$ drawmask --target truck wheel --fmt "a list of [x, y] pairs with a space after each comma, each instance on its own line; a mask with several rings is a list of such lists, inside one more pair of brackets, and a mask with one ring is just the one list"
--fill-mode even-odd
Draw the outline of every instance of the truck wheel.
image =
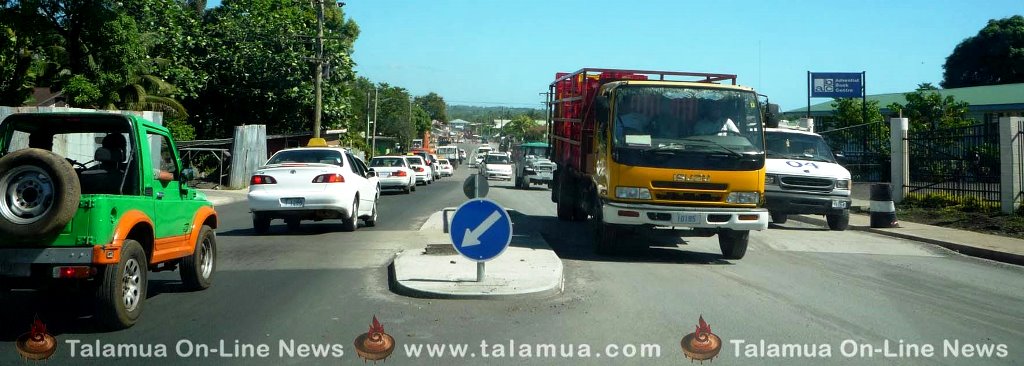
[[749, 231], [722, 230], [718, 233], [718, 237], [720, 248], [725, 259], [730, 259], [735, 260], [742, 259], [745, 255], [748, 246], [749, 236]]
[[843, 231], [847, 229], [849, 225], [849, 212], [845, 210], [842, 214], [826, 215], [827, 222], [830, 229], [834, 231]]
[[74, 168], [62, 157], [48, 150], [29, 148], [10, 153], [0, 159], [0, 236], [20, 238], [37, 238], [51, 236], [61, 231], [70, 222], [78, 208], [81, 194], [80, 182]]
[[271, 218], [265, 214], [257, 213], [253, 213], [253, 219], [252, 217], [254, 232], [258, 234], [266, 234], [269, 230], [271, 222]]
[[788, 220], [788, 215], [783, 213], [776, 213], [772, 212], [770, 214], [772, 222], [776, 224], [785, 224]]
[[349, 232], [355, 231], [358, 227], [358, 203], [359, 199], [357, 196], [353, 203], [350, 217], [342, 219], [342, 231]]
[[183, 258], [180, 269], [180, 274], [182, 281], [187, 289], [194, 291], [203, 290], [210, 287], [216, 267], [217, 246], [216, 243], [216, 234], [212, 228], [206, 225], [203, 225], [198, 236], [194, 249], [194, 253], [190, 256]]
[[614, 226], [604, 223], [602, 219], [596, 217], [590, 222], [594, 237], [594, 246], [596, 254], [605, 255], [611, 255], [618, 254], [621, 249], [617, 244], [618, 238], [620, 235], [618, 228]]
[[572, 193], [567, 191], [564, 187], [569, 186], [563, 182], [558, 189], [558, 199], [556, 205], [558, 219], [562, 221], [569, 221], [573, 220], [575, 203], [572, 197]]
[[114, 329], [122, 329], [130, 327], [137, 321], [141, 314], [144, 301], [147, 295], [148, 263], [145, 252], [137, 241], [130, 239], [125, 239], [123, 244], [119, 263], [108, 265], [101, 269], [96, 292], [96, 318], [102, 326]]

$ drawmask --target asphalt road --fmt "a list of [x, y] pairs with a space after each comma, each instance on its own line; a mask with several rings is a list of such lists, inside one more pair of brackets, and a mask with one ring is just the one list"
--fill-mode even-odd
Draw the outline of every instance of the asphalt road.
[[[60, 342], [52, 364], [270, 364], [362, 364], [352, 344], [376, 316], [399, 346], [386, 364], [688, 364], [679, 347], [680, 338], [693, 331], [701, 315], [725, 344], [713, 364], [817, 365], [822, 364], [1024, 364], [1024, 268], [962, 256], [936, 247], [859, 232], [833, 232], [794, 221], [754, 234], [746, 258], [735, 262], [721, 259], [715, 238], [682, 238], [670, 232], [632, 237], [627, 241], [655, 243], [656, 247], [613, 258], [592, 254], [585, 224], [557, 222], [547, 189], [515, 190], [509, 182], [494, 182], [489, 197], [513, 209], [516, 233], [540, 233], [565, 263], [565, 292], [551, 297], [501, 300], [423, 300], [391, 294], [387, 285], [387, 265], [395, 251], [421, 248], [413, 232], [437, 209], [462, 203], [461, 181], [469, 170], [462, 167], [455, 178], [421, 188], [411, 195], [386, 195], [380, 200], [380, 226], [343, 234], [333, 223], [306, 224], [299, 232], [289, 233], [277, 222], [270, 235], [254, 237], [244, 203], [219, 207], [222, 226], [218, 229], [219, 265], [213, 288], [199, 292], [183, 292], [176, 272], [152, 274], [144, 316], [134, 328], [104, 334], [91, 325], [80, 299], [18, 291], [0, 301], [0, 354], [0, 365], [22, 364], [12, 344], [37, 312]], [[166, 346], [167, 357], [137, 358], [81, 357], [86, 344]], [[406, 346], [437, 343], [469, 344], [466, 358], [414, 358], [406, 353]], [[965, 344], [1005, 344], [1006, 357], [953, 357], [943, 341]], [[338, 344], [344, 353], [341, 358], [287, 355], [291, 343]], [[828, 345], [830, 357], [772, 357], [771, 344], [811, 345], [815, 352]], [[558, 352], [572, 348], [575, 358], [522, 357], [522, 345], [558, 344]], [[184, 355], [188, 345], [206, 344], [217, 348], [222, 340], [234, 357]], [[659, 345], [660, 357], [609, 358], [641, 344]], [[891, 353], [931, 344], [935, 357], [887, 356], [881, 352], [887, 340]], [[267, 344], [270, 357], [237, 357], [236, 345]], [[844, 356], [844, 347], [879, 349], [869, 355]], [[497, 343], [506, 353], [497, 358]]]

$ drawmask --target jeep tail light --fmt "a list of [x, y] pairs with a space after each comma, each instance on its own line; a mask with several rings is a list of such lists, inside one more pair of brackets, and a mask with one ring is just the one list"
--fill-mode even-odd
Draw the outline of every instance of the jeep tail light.
[[61, 267], [55, 267], [53, 271], [53, 277], [56, 278], [69, 279], [69, 278], [73, 279], [90, 278], [95, 272], [92, 267], [86, 266], [63, 266]]
[[311, 183], [344, 183], [345, 180], [342, 174], [338, 174], [323, 174], [316, 177]]
[[398, 170], [392, 175], [396, 176], [401, 177], [407, 176], [407, 173], [403, 170]]
[[250, 182], [250, 185], [276, 184], [277, 184], [276, 179], [270, 176], [262, 175], [253, 175]]

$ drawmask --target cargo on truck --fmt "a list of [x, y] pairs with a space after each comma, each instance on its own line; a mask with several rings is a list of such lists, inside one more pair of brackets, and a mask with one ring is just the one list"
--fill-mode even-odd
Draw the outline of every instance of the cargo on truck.
[[762, 108], [754, 89], [736, 85], [736, 75], [704, 73], [602, 69], [582, 69], [571, 73], [559, 73], [549, 86], [548, 137], [552, 148], [550, 158], [557, 166], [551, 198], [557, 205], [557, 218], [568, 221], [590, 221], [594, 234], [595, 249], [600, 253], [614, 253], [637, 241], [620, 240], [627, 232], [663, 227], [688, 230], [685, 234], [699, 236], [717, 236], [724, 258], [739, 259], [745, 255], [751, 231], [766, 230], [769, 219], [768, 211], [763, 208], [765, 171], [764, 128]]

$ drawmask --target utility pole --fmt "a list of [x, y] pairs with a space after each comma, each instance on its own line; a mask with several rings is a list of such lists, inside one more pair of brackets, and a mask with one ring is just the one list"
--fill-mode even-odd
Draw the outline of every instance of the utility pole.
[[324, 68], [323, 52], [324, 32], [323, 26], [324, 20], [324, 0], [316, 0], [318, 35], [317, 33], [316, 44], [317, 49], [316, 56], [316, 72], [314, 84], [315, 94], [315, 109], [313, 118], [314, 124], [313, 138], [320, 138], [322, 106], [322, 87]]
[[375, 87], [374, 94], [374, 117], [372, 133], [371, 138], [371, 157], [375, 155], [376, 135], [376, 128], [379, 123], [378, 114], [378, 89], [379, 88]]
[[370, 93], [368, 90], [366, 93], [366, 102], [365, 106], [366, 116], [366, 145], [369, 146], [370, 144], [371, 133], [370, 128], [370, 110], [369, 112], [370, 104]]

